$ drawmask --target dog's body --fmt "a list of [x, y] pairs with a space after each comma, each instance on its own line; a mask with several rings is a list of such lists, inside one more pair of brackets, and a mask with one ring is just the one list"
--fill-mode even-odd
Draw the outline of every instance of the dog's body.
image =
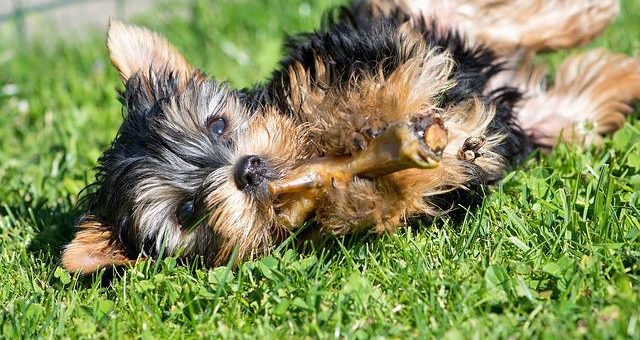
[[[354, 180], [339, 191], [327, 190], [314, 213], [316, 220], [331, 221], [320, 226], [336, 233], [347, 233], [372, 228], [377, 231], [392, 230], [401, 223], [403, 218], [426, 213], [430, 215], [462, 205], [467, 206], [480, 197], [474, 193], [500, 178], [508, 162], [515, 163], [531, 151], [528, 139], [516, 124], [512, 113], [520, 94], [517, 89], [505, 87], [486, 92], [489, 80], [499, 73], [500, 67], [493, 52], [483, 47], [467, 47], [461, 37], [454, 33], [437, 34], [422, 25], [423, 30], [413, 30], [391, 18], [360, 23], [342, 21], [329, 27], [326, 31], [297, 38], [290, 43], [288, 56], [266, 87], [261, 89], [258, 102], [275, 106], [282, 112], [309, 126], [312, 141], [318, 155], [352, 155], [367, 147], [380, 131], [395, 122], [409, 120], [414, 116], [436, 114], [443, 119], [448, 130], [448, 141], [440, 166], [434, 169], [407, 169], [369, 181]], [[466, 140], [474, 137], [484, 139], [485, 144], [472, 151], [483, 156], [467, 160], [459, 155]]]
[[[498, 181], [508, 167], [518, 162], [537, 146], [550, 148], [560, 137], [570, 142], [593, 143], [622, 124], [630, 101], [640, 97], [640, 60], [595, 51], [570, 60], [559, 68], [555, 87], [547, 90], [542, 82], [543, 72], [527, 64], [528, 56], [540, 49], [571, 46], [588, 40], [604, 28], [617, 9], [613, 1], [587, 31], [574, 32], [570, 42], [554, 30], [539, 32], [544, 39], [522, 33], [527, 43], [517, 47], [511, 36], [506, 42], [477, 30], [468, 44], [463, 35], [472, 26], [455, 27], [426, 9], [441, 8], [446, 1], [359, 1], [340, 13], [322, 32], [294, 37], [288, 43], [288, 56], [266, 84], [239, 92], [216, 84], [191, 67], [164, 39], [146, 30], [117, 23], [111, 25], [108, 44], [113, 62], [126, 86], [122, 99], [128, 114], [113, 145], [101, 158], [95, 191], [87, 198], [89, 206], [80, 223], [76, 238], [64, 251], [63, 262], [67, 269], [86, 273], [111, 264], [124, 264], [142, 256], [156, 256], [162, 251], [172, 255], [201, 256], [212, 266], [226, 262], [235, 250], [241, 259], [264, 254], [304, 221], [313, 220], [321, 233], [342, 234], [371, 230], [378, 232], [393, 230], [409, 217], [434, 216], [459, 206], [470, 207], [481, 198], [484, 187]], [[487, 1], [468, 2], [486, 10], [492, 7]], [[514, 32], [531, 32], [530, 26]], [[574, 12], [564, 20], [575, 20]], [[582, 13], [602, 13], [585, 9]]]

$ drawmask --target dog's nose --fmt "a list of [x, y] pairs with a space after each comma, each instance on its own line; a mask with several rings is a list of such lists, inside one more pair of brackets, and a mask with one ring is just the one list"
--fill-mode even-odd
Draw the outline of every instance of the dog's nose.
[[240, 190], [255, 188], [264, 183], [268, 175], [268, 168], [265, 161], [262, 157], [255, 155], [250, 155], [242, 158], [236, 163], [234, 170], [234, 178], [237, 188]]

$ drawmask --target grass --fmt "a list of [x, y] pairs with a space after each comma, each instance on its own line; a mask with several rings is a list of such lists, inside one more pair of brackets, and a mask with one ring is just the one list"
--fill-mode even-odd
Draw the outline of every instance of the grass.
[[[90, 33], [81, 41], [37, 41], [26, 44], [16, 41], [8, 31], [0, 31], [0, 216], [0, 333], [2, 338], [59, 337], [170, 338], [223, 337], [412, 337], [481, 338], [640, 337], [640, 112], [600, 150], [559, 147], [552, 154], [529, 160], [521, 169], [508, 174], [477, 211], [469, 213], [462, 224], [442, 219], [391, 235], [333, 239], [325, 247], [300, 254], [289, 245], [262, 259], [244, 264], [235, 270], [177, 265], [173, 258], [136, 265], [107, 280], [105, 272], [87, 277], [72, 276], [59, 267], [60, 247], [72, 237], [77, 192], [91, 180], [98, 155], [109, 145], [122, 118], [114, 90], [118, 85], [117, 75], [109, 66], [102, 34]], [[198, 66], [238, 87], [264, 79], [278, 59], [282, 33], [309, 30], [319, 25], [321, 12], [333, 1], [278, 0], [266, 5], [254, 0], [193, 1], [196, 11], [185, 5], [167, 5], [138, 21], [166, 34]], [[636, 56], [640, 49], [640, 2], [625, 0], [621, 17], [593, 44]], [[543, 58], [550, 66], [557, 65], [567, 51]], [[187, 11], [183, 19], [174, 13]]]

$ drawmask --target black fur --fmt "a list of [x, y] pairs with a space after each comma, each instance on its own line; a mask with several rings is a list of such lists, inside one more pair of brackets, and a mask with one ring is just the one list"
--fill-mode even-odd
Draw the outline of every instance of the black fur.
[[[182, 91], [177, 77], [169, 73], [143, 76], [137, 75], [131, 77], [121, 98], [127, 114], [115, 140], [99, 160], [95, 184], [90, 187], [84, 200], [88, 207], [81, 223], [95, 221], [113, 233], [114, 241], [121, 243], [130, 258], [136, 258], [139, 254], [158, 256], [158, 243], [164, 236], [159, 232], [140, 236], [134, 223], [138, 185], [148, 180], [161, 180], [163, 185], [171, 189], [172, 195], [164, 210], [145, 223], [165, 226], [174, 221], [179, 202], [194, 202], [195, 206], [205, 194], [202, 184], [206, 176], [224, 163], [221, 157], [234, 141], [217, 141], [200, 127], [195, 130], [183, 131], [167, 123], [163, 106], [170, 100], [179, 100]], [[390, 74], [416, 51], [401, 51], [395, 33], [408, 17], [399, 11], [386, 18], [372, 19], [366, 8], [356, 5], [350, 9], [342, 9], [327, 16], [325, 27], [317, 32], [288, 37], [286, 44], [287, 56], [266, 84], [236, 92], [210, 82], [190, 94], [195, 96], [216, 93], [243, 98], [248, 111], [252, 112], [260, 106], [274, 105], [283, 113], [293, 117], [297, 109], [288, 105], [288, 66], [295, 62], [300, 62], [308, 67], [313, 81], [315, 73], [314, 62], [317, 57], [332, 62], [331, 75], [335, 86], [346, 84], [355, 76], [372, 72], [383, 64], [383, 73]], [[496, 151], [506, 159], [515, 163], [530, 152], [530, 143], [515, 122], [512, 110], [521, 96], [516, 89], [504, 88], [485, 95], [487, 82], [499, 72], [501, 67], [492, 51], [482, 46], [468, 47], [462, 36], [455, 32], [437, 33], [433, 25], [423, 23], [421, 32], [427, 44], [450, 52], [456, 63], [452, 76], [457, 84], [443, 94], [439, 104], [442, 108], [459, 103], [467, 98], [479, 96], [486, 104], [495, 106], [497, 113], [489, 128], [491, 133], [500, 133], [508, 136]], [[479, 202], [485, 186], [497, 182], [500, 177], [485, 172], [479, 167], [470, 164], [468, 170], [474, 179], [466, 185], [470, 190], [459, 189], [435, 198], [435, 203], [445, 210], [459, 205], [471, 207]], [[213, 255], [223, 239], [205, 226], [200, 229], [202, 244], [206, 245], [206, 255]], [[197, 84], [186, 84], [187, 90]], [[183, 119], [193, 119], [187, 115]]]
[[[250, 105], [274, 105], [292, 116], [297, 109], [288, 105], [287, 97], [289, 80], [288, 68], [294, 61], [306, 65], [313, 80], [315, 74], [314, 63], [315, 58], [331, 61], [333, 85], [338, 86], [360, 74], [371, 72], [382, 62], [384, 74], [389, 74], [402, 65], [404, 60], [394, 33], [409, 17], [398, 10], [388, 17], [372, 19], [367, 7], [356, 4], [351, 9], [343, 8], [328, 15], [323, 28], [317, 32], [289, 37], [286, 42], [286, 56], [267, 84], [246, 91]], [[457, 84], [445, 92], [440, 104], [443, 108], [473, 97], [480, 97], [485, 103], [496, 108], [496, 114], [488, 129], [491, 134], [499, 133], [507, 138], [494, 150], [513, 166], [531, 152], [532, 145], [516, 121], [513, 110], [522, 96], [516, 88], [503, 87], [486, 94], [487, 83], [503, 69], [493, 51], [482, 45], [469, 46], [462, 35], [455, 31], [438, 32], [435, 23], [421, 22], [420, 32], [429, 45], [449, 51], [456, 63], [452, 76]], [[472, 179], [467, 185], [467, 189], [460, 189], [432, 198], [434, 203], [445, 211], [459, 207], [473, 207], [482, 201], [486, 186], [496, 183], [502, 175], [489, 174], [479, 167], [472, 164], [467, 169]]]
[[[135, 206], [134, 202], [140, 193], [136, 187], [151, 179], [160, 179], [174, 190], [183, 193], [180, 202], [190, 200], [198, 203], [205, 193], [200, 186], [209, 173], [223, 165], [217, 152], [225, 147], [224, 142], [210, 139], [206, 131], [185, 131], [178, 129], [167, 123], [167, 113], [163, 109], [165, 103], [170, 100], [180, 101], [180, 95], [185, 90], [180, 88], [178, 76], [169, 72], [150, 73], [144, 77], [140, 73], [130, 78], [120, 96], [125, 112], [123, 123], [109, 149], [99, 158], [95, 182], [86, 191], [80, 203], [87, 206], [87, 212], [79, 223], [96, 222], [112, 232], [114, 238], [122, 244], [129, 257], [135, 258], [140, 254], [147, 256], [157, 256], [158, 249], [154, 246], [162, 234], [149, 234], [143, 239], [133, 222]], [[225, 86], [209, 82], [204, 85], [193, 80], [186, 85], [186, 90], [204, 86], [213, 88], [212, 92], [232, 95], [233, 91], [228, 91]], [[158, 223], [175, 218], [176, 211], [162, 211], [166, 215], [158, 216]], [[200, 146], [196, 151], [184, 147], [189, 143]], [[191, 119], [186, 113], [183, 119]], [[208, 228], [200, 228], [206, 232]]]

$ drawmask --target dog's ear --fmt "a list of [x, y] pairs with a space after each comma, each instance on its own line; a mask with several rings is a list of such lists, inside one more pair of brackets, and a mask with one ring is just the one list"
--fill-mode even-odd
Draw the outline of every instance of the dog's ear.
[[150, 71], [160, 72], [165, 71], [171, 72], [184, 79], [188, 78], [191, 74], [193, 70], [182, 55], [162, 36], [145, 28], [125, 24], [116, 20], [110, 20], [109, 25], [107, 43], [111, 61], [119, 72], [122, 81], [126, 84], [129, 79], [138, 72], [146, 73]]
[[136, 262], [135, 260], [129, 259], [124, 248], [117, 239], [113, 237], [111, 230], [98, 222], [90, 221], [80, 225], [74, 239], [67, 245], [66, 245], [62, 255], [62, 264], [65, 269], [71, 272], [86, 274], [94, 272], [102, 268], [112, 266], [118, 266]]

